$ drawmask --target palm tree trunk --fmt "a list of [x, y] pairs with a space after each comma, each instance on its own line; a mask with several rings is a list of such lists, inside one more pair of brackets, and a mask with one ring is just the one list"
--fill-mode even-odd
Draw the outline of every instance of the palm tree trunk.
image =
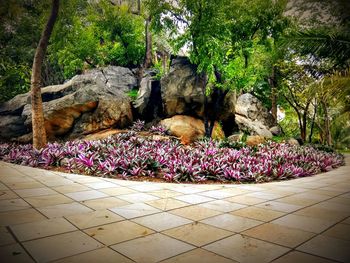
[[44, 147], [47, 143], [46, 132], [44, 122], [43, 110], [41, 94], [41, 76], [42, 66], [45, 55], [47, 49], [48, 43], [50, 37], [55, 23], [57, 18], [59, 7], [59, 0], [52, 0], [52, 4], [51, 13], [46, 25], [43, 31], [35, 54], [32, 68], [31, 85], [31, 94], [32, 116], [33, 143], [34, 149], [40, 149]]

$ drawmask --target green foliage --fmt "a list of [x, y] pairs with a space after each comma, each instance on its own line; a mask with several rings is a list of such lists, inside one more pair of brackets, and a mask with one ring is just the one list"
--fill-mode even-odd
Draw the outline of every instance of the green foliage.
[[40, 36], [40, 11], [45, 10], [40, 2], [30, 3], [22, 0], [18, 1], [9, 0], [11, 1], [1, 1], [0, 8], [0, 102], [7, 100], [20, 93], [27, 92], [30, 87], [30, 79], [32, 62], [36, 44]]
[[130, 90], [127, 94], [131, 99], [132, 101], [136, 100], [138, 93], [138, 89], [134, 88]]
[[26, 64], [12, 64], [11, 61], [1, 61], [0, 64], [0, 102], [6, 101], [12, 98], [18, 94], [27, 92], [29, 90], [30, 86], [31, 68]]
[[230, 148], [238, 150], [244, 147], [246, 147], [246, 146], [245, 142], [241, 141], [234, 142], [230, 141], [225, 138], [224, 140], [220, 141], [219, 146], [219, 148]]
[[164, 67], [163, 69], [162, 61], [157, 61], [159, 62], [154, 63], [154, 68], [157, 72], [157, 73], [154, 78], [156, 80], [160, 80], [165, 74]]
[[144, 51], [144, 34], [143, 19], [139, 16], [134, 15], [130, 13], [127, 6], [123, 5], [113, 5], [108, 1], [100, 1], [97, 3], [85, 3], [77, 0], [70, 4], [70, 9], [77, 10], [76, 14], [71, 14], [67, 19], [67, 14], [63, 14], [53, 35], [53, 44], [51, 47], [51, 56], [56, 57], [64, 69], [65, 76], [69, 78], [87, 68], [101, 66], [112, 65], [127, 66], [131, 67], [139, 65], [143, 59]]

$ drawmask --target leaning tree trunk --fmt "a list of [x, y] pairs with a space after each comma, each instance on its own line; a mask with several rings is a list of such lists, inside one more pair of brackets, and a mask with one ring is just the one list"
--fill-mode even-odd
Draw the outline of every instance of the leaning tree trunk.
[[53, 29], [55, 23], [57, 18], [59, 7], [59, 0], [52, 0], [52, 4], [51, 13], [46, 25], [43, 31], [35, 54], [32, 68], [31, 85], [31, 94], [32, 116], [33, 145], [34, 149], [40, 149], [44, 147], [47, 143], [46, 132], [44, 124], [43, 108], [42, 104], [41, 91], [41, 74], [42, 66], [47, 48], [49, 39]]
[[143, 68], [149, 68], [151, 65], [152, 67], [152, 36], [150, 30], [150, 26], [151, 18], [150, 16], [146, 19], [145, 30], [145, 34], [146, 50], [145, 55]]

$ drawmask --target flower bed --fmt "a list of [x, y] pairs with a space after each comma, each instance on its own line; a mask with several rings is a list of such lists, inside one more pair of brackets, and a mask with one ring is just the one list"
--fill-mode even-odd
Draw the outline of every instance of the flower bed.
[[333, 169], [343, 164], [344, 157], [336, 153], [330, 153], [318, 150], [310, 146], [294, 146], [286, 144], [272, 142], [254, 147], [244, 147], [240, 149], [234, 149], [226, 147], [220, 147], [220, 142], [210, 141], [197, 142], [190, 147], [181, 145], [178, 141], [174, 140], [163, 141], [155, 140], [145, 137], [138, 137], [136, 132], [129, 132], [97, 141], [71, 141], [64, 143], [52, 143], [40, 151], [33, 150], [32, 145], [0, 144], [0, 159], [8, 162], [42, 168], [60, 167], [72, 172], [107, 177], [115, 177], [124, 178], [144, 176], [162, 178], [167, 181], [182, 182], [186, 181], [199, 182], [209, 180], [220, 181], [263, 182], [308, 176]]

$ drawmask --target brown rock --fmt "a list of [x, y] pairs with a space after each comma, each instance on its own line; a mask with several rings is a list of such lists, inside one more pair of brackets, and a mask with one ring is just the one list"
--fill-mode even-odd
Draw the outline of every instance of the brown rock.
[[298, 141], [299, 140], [293, 139], [295, 138], [291, 138], [287, 140], [287, 143], [291, 145], [299, 146], [300, 145]]
[[[161, 126], [162, 125], [170, 131], [171, 135], [175, 136], [181, 139], [181, 142], [186, 145], [191, 143], [205, 136], [205, 131], [204, 124], [203, 120], [197, 119], [193, 117], [184, 115], [176, 115], [171, 118], [165, 119], [160, 122]], [[224, 139], [224, 134], [219, 124], [216, 122], [213, 131], [213, 139]]]
[[254, 146], [265, 143], [265, 138], [261, 136], [257, 135], [253, 135], [251, 136], [247, 136], [246, 143], [249, 146]]
[[99, 140], [104, 139], [108, 137], [113, 135], [128, 132], [124, 130], [112, 129], [107, 129], [109, 130], [104, 130], [96, 133], [87, 135], [84, 139], [87, 140]]

